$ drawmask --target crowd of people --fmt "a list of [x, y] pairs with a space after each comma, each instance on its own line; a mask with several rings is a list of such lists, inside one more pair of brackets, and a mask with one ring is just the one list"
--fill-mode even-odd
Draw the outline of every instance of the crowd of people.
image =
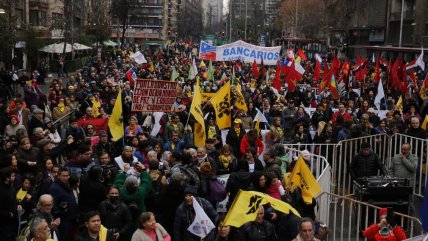
[[[282, 144], [336, 143], [347, 139], [382, 133], [390, 135], [398, 133], [425, 139], [426, 133], [421, 124], [425, 116], [420, 112], [423, 102], [417, 91], [410, 91], [402, 94], [402, 109], [395, 105], [402, 93], [387, 86], [388, 73], [383, 69], [381, 75], [385, 88], [385, 102], [381, 108], [386, 111], [386, 117], [381, 119], [376, 114], [374, 101], [378, 87], [373, 84], [374, 66], [367, 62], [368, 72], [363, 82], [357, 81], [351, 72], [345, 79], [348, 91], [336, 99], [327, 87], [320, 93], [315, 93], [321, 81], [313, 78], [314, 63], [309, 60], [300, 62], [307, 69], [297, 89], [291, 93], [283, 81], [281, 90], [275, 91], [272, 86], [275, 76], [275, 66], [261, 66], [260, 76], [253, 76], [251, 63], [229, 62], [214, 62], [213, 79], [207, 79], [208, 63], [195, 57], [201, 86], [195, 86], [196, 80], [187, 78], [193, 61], [188, 58], [191, 48], [176, 52], [172, 49], [143, 51], [148, 63], [138, 66], [130, 57], [132, 49], [123, 50], [116, 48], [100, 60], [90, 60], [84, 68], [65, 78], [55, 78], [49, 86], [43, 85], [36, 71], [30, 74], [21, 73], [17, 80], [23, 87], [9, 98], [0, 98], [0, 133], [4, 133], [0, 155], [0, 237], [6, 241], [13, 241], [18, 234], [18, 222], [23, 231], [27, 226], [34, 241], [52, 239], [61, 241], [76, 240], [160, 240], [189, 241], [202, 239], [187, 229], [196, 217], [192, 204], [196, 200], [216, 226], [204, 240], [248, 240], [252, 241], [301, 240], [316, 240], [315, 235], [322, 239], [322, 220], [318, 220], [315, 214], [316, 201], [304, 202], [298, 189], [292, 193], [283, 181], [287, 172], [291, 172], [295, 160], [287, 157]], [[231, 107], [232, 123], [226, 138], [222, 139], [221, 130], [217, 127], [214, 108], [208, 100], [203, 109], [206, 123], [206, 146], [195, 147], [193, 133], [195, 119], [189, 114], [194, 88], [200, 88], [202, 93], [215, 93], [230, 79], [242, 86], [241, 92], [248, 107], [246, 112], [235, 107], [236, 96], [232, 96]], [[176, 100], [170, 112], [163, 114], [159, 122], [160, 130], [153, 135], [154, 113], [133, 113], [131, 109], [135, 79], [125, 77], [129, 68], [135, 68], [138, 79], [170, 80], [175, 70], [179, 77], [172, 80], [179, 82]], [[228, 195], [228, 209], [239, 189], [259, 191], [292, 204], [304, 218], [278, 212], [268, 206], [259, 208], [256, 220], [237, 228], [224, 225], [224, 213], [217, 213], [217, 204]], [[100, 128], [91, 121], [110, 117], [120, 88], [122, 97], [122, 112], [125, 136], [115, 143], [108, 128]], [[255, 127], [254, 119], [259, 111], [266, 117], [267, 122], [260, 123], [259, 129], [269, 130], [269, 136], [264, 142]], [[226, 187], [216, 185], [217, 175], [230, 174]], [[331, 66], [332, 55], [325, 52], [322, 65]], [[13, 76], [2, 74], [2, 81], [10, 83]], [[317, 108], [311, 116], [307, 108]], [[363, 176], [368, 174], [351, 172], [351, 175]]]

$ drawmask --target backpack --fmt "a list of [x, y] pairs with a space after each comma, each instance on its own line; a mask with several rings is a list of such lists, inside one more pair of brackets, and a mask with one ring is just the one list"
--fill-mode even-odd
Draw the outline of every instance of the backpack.
[[212, 202], [215, 203], [221, 202], [222, 201], [226, 198], [227, 194], [225, 189], [221, 182], [217, 179], [209, 179], [209, 193], [207, 199]]
[[199, 188], [200, 184], [200, 179], [198, 174], [191, 168], [186, 166], [181, 166], [180, 164], [179, 168], [182, 174], [183, 173], [187, 178], [189, 186], [190, 185], [192, 185], [198, 188]]

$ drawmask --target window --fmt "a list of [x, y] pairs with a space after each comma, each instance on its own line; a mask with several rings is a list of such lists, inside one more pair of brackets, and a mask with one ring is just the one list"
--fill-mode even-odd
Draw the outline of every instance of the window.
[[46, 11], [40, 11], [40, 25], [43, 26], [47, 26], [47, 15]]
[[57, 27], [55, 28], [59, 28], [62, 25], [63, 15], [59, 13], [52, 13], [52, 26]]
[[17, 26], [18, 28], [22, 26], [23, 22], [23, 10], [21, 9], [15, 9], [15, 11]]
[[34, 26], [39, 26], [39, 12], [36, 10], [30, 10], [30, 24], [32, 24]]

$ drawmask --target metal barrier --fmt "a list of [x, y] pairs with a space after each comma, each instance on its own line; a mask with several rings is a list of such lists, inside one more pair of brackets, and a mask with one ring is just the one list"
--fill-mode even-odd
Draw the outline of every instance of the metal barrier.
[[[331, 189], [331, 167], [326, 158], [322, 156], [318, 155], [311, 154], [309, 162], [310, 162], [310, 167], [311, 171], [314, 175], [320, 185], [323, 192], [329, 193]], [[317, 197], [318, 201], [318, 217], [322, 220], [328, 219], [329, 212], [329, 208], [331, 200], [327, 196]], [[301, 150], [284, 146], [286, 153], [289, 153], [289, 157], [297, 156], [300, 154]]]
[[392, 159], [395, 155], [400, 154], [401, 150], [401, 145], [405, 143], [410, 143], [412, 148], [411, 152], [419, 158], [417, 172], [415, 176], [415, 180], [413, 190], [414, 190], [414, 194], [422, 197], [424, 194], [424, 186], [427, 181], [428, 165], [426, 165], [426, 161], [428, 157], [428, 144], [427, 140], [413, 137], [402, 134], [395, 134], [390, 138], [389, 145], [389, 157], [385, 164], [388, 170], [392, 167]]
[[360, 150], [361, 143], [366, 142], [370, 143], [374, 152], [378, 155], [381, 160], [386, 160], [388, 157], [388, 148], [389, 138], [385, 133], [380, 135], [375, 135], [356, 138], [344, 140], [340, 142], [334, 147], [333, 154], [332, 171], [333, 177], [332, 179], [335, 186], [335, 193], [343, 195], [347, 195], [352, 193], [352, 187], [351, 189], [352, 181], [349, 172], [350, 165], [353, 158]]
[[[362, 232], [366, 227], [379, 222], [378, 217], [379, 207], [355, 200], [350, 197], [346, 197], [331, 193], [323, 192], [316, 199], [321, 200], [324, 198], [335, 201], [330, 203], [329, 210], [329, 216], [325, 219], [320, 219], [327, 224], [329, 231], [327, 240], [349, 240], [351, 241], [363, 239]], [[419, 219], [400, 213], [395, 213], [397, 224], [403, 228], [406, 233], [407, 237], [411, 237], [422, 234], [423, 232]], [[323, 210], [319, 209], [317, 215], [320, 216]]]

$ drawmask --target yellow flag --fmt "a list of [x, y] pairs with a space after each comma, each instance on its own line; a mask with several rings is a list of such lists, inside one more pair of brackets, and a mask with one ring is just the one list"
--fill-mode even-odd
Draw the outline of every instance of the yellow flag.
[[234, 95], [235, 101], [235, 106], [239, 109], [243, 110], [243, 111], [247, 112], [248, 110], [245, 100], [240, 90], [241, 90], [241, 86], [238, 84], [237, 83], [235, 88], [231, 88], [232, 94]]
[[312, 203], [312, 198], [316, 196], [321, 190], [321, 188], [319, 184], [313, 175], [302, 156], [300, 156], [289, 178], [291, 183], [287, 184], [291, 186], [291, 190], [293, 190], [297, 187], [301, 187], [302, 196], [303, 200], [307, 203]]
[[203, 92], [201, 94], [201, 99], [202, 97], [201, 101], [203, 102], [207, 102], [217, 93], [213, 93]]
[[254, 191], [246, 191], [240, 190], [226, 216], [224, 221], [224, 225], [228, 225], [236, 227], [239, 227], [248, 222], [255, 220], [257, 215], [257, 211], [259, 207], [268, 203], [276, 210], [287, 214], [291, 212], [300, 218], [300, 215], [297, 210], [292, 207], [291, 205], [280, 200], [263, 193]]
[[402, 95], [401, 95], [395, 106], [397, 107], [395, 108], [401, 112], [403, 111], [403, 108]]
[[201, 101], [202, 99], [200, 90], [199, 79], [197, 79], [197, 81], [194, 87], [194, 95], [192, 101], [191, 107], [190, 108], [190, 112], [194, 117], [197, 122], [194, 126], [194, 144], [196, 147], [200, 147], [205, 146], [205, 141], [206, 137], [205, 132], [205, 127], [203, 114], [201, 106]]
[[156, 71], [155, 70], [155, 68], [153, 62], [151, 62], [149, 67], [149, 71], [152, 72]]
[[428, 119], [428, 115], [425, 115], [424, 121], [423, 122], [421, 126], [422, 129], [426, 130], [427, 129]]
[[98, 97], [92, 97], [92, 107], [94, 116], [96, 117], [100, 114], [99, 109], [101, 106], [101, 104]]
[[228, 81], [217, 93], [216, 95], [212, 97], [210, 101], [215, 111], [216, 115], [217, 127], [218, 125], [219, 129], [223, 129], [231, 127], [231, 121], [230, 100], [230, 81]]
[[426, 83], [423, 83], [420, 90], [419, 94], [421, 99], [423, 100], [425, 99], [427, 95], [426, 91], [427, 91], [425, 84]]
[[112, 137], [113, 140], [116, 141], [123, 137], [124, 135], [123, 119], [122, 112], [122, 98], [121, 89], [119, 89], [119, 92], [113, 108], [112, 113], [109, 119], [108, 124]]
[[257, 132], [257, 135], [260, 136], [260, 116], [258, 115], [257, 121], [254, 127], [254, 128]]

